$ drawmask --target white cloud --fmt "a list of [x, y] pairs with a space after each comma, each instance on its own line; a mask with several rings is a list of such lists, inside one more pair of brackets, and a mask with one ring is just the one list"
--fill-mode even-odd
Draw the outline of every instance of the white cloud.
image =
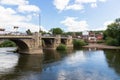
[[96, 3], [92, 3], [91, 6], [92, 8], [96, 8], [97, 6], [97, 4]]
[[87, 30], [88, 25], [87, 22], [88, 21], [79, 21], [75, 20], [78, 18], [70, 17], [68, 17], [63, 21], [60, 22], [65, 25], [68, 29], [68, 31], [82, 31]]
[[98, 1], [96, 0], [75, 0], [76, 3], [96, 3]]
[[73, 4], [75, 5], [70, 5], [65, 8], [67, 9], [70, 10], [68, 9], [76, 10], [80, 10], [84, 9], [84, 6], [80, 4]]
[[107, 21], [102, 25], [106, 26], [114, 22], [115, 21]]
[[24, 5], [29, 3], [28, 0], [0, 0], [1, 5], [2, 4], [9, 5]]
[[10, 22], [14, 22], [25, 21], [29, 21], [28, 18], [29, 20], [30, 16], [26, 16], [18, 15], [16, 11], [11, 8], [5, 8], [1, 6], [0, 7], [0, 23], [4, 23], [5, 21], [5, 23]]
[[25, 22], [9, 22], [7, 23], [0, 23], [1, 27], [0, 25], [1, 28], [5, 28], [7, 32], [8, 31], [9, 32], [10, 31], [14, 32], [14, 28], [12, 27], [16, 26], [20, 27], [18, 29], [18, 31], [23, 32], [27, 32], [25, 31], [29, 29], [33, 32], [38, 32], [41, 27], [41, 30], [46, 31], [48, 31], [42, 26], [38, 27], [40, 26], [27, 22], [29, 23]]
[[[87, 5], [85, 4], [91, 5], [92, 9], [93, 8], [97, 7], [97, 3], [100, 2], [105, 2], [108, 0], [54, 0], [54, 3], [53, 4], [55, 5], [56, 9], [60, 10], [58, 11], [69, 10], [83, 10], [85, 5]], [[72, 5], [71, 3], [72, 1]]]
[[[24, 32], [28, 29], [32, 30], [34, 32], [39, 30], [39, 26], [35, 24], [38, 24], [36, 23], [32, 23], [32, 19], [35, 18], [35, 15], [33, 18], [33, 13], [37, 12], [36, 13], [40, 11], [40, 8], [38, 6], [34, 5], [29, 5], [29, 1], [27, 0], [0, 0], [0, 4], [2, 4], [0, 7], [0, 27], [5, 28], [7, 32], [8, 31], [13, 31], [13, 26], [18, 26], [20, 31]], [[44, 27], [41, 26], [41, 29], [45, 31], [46, 31]], [[15, 8], [14, 6], [15, 4]], [[20, 14], [21, 13], [23, 14]], [[37, 18], [37, 15], [36, 17]]]
[[106, 30], [108, 25], [114, 22], [115, 21], [108, 21], [104, 22], [102, 26], [98, 28], [92, 30]]
[[68, 4], [70, 0], [54, 0], [53, 4], [55, 5], [56, 9], [60, 10], [61, 11], [65, 9]]
[[18, 11], [21, 12], [39, 12], [40, 10], [37, 6], [33, 5], [21, 5], [18, 7]]
[[[0, 27], [5, 28], [7, 32], [8, 31], [13, 31], [13, 26], [18, 26], [19, 27], [19, 31], [24, 32], [28, 29], [32, 30], [34, 32], [39, 30], [39, 26], [29, 22], [32, 20], [32, 14], [26, 15], [21, 15], [16, 12], [16, 11], [11, 8], [5, 8], [2, 6], [0, 6]], [[45, 31], [46, 31], [44, 27], [41, 26], [41, 29]]]
[[31, 5], [29, 4], [29, 0], [1, 0], [0, 3], [4, 5], [12, 5], [10, 6], [16, 5], [18, 10], [18, 11], [26, 13], [24, 12], [39, 12], [40, 11], [39, 7], [38, 7], [35, 5]]
[[106, 2], [108, 0], [98, 0], [101, 2]]
[[0, 6], [0, 15], [2, 16], [6, 14], [11, 14], [9, 15], [14, 14], [16, 13], [16, 11], [10, 8], [5, 8], [2, 6]]

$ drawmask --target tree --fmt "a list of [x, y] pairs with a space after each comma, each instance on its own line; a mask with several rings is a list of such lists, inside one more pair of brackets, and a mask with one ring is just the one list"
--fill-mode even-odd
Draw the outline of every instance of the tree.
[[63, 34], [63, 30], [60, 28], [53, 28], [49, 31], [53, 33], [52, 34], [56, 35], [59, 34]]
[[39, 33], [43, 34], [42, 35], [46, 34], [50, 34], [48, 32], [40, 30]]
[[26, 32], [28, 35], [32, 35], [32, 33], [29, 28]]
[[13, 42], [9, 40], [5, 40], [4, 42], [0, 44], [0, 47], [16, 47], [16, 44]]
[[[113, 45], [112, 41], [113, 43], [115, 41], [119, 43], [116, 45], [120, 46], [120, 18], [119, 18], [115, 20], [115, 22], [107, 26], [107, 31], [106, 29], [105, 33], [107, 37], [107, 41], [109, 39], [111, 39], [111, 44], [112, 42]], [[109, 43], [110, 43], [110, 42], [109, 41]]]

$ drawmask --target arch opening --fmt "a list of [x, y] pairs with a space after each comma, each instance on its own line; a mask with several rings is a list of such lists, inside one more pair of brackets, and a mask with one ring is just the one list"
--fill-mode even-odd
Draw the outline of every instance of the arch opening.
[[23, 41], [19, 39], [8, 39], [14, 42], [18, 48], [17, 47], [17, 51], [22, 53], [23, 52], [28, 52], [29, 50], [29, 48], [27, 44]]

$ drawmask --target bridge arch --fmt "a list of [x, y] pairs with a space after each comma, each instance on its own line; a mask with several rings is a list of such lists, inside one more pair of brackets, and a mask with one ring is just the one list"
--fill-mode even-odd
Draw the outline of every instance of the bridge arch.
[[42, 50], [41, 37], [39, 33], [35, 33], [32, 35], [0, 35], [0, 40], [6, 40], [7, 39], [12, 41], [15, 42], [18, 47], [18, 51], [19, 53], [32, 54], [41, 54], [44, 52]]
[[21, 53], [23, 52], [24, 53], [29, 51], [29, 46], [24, 40], [16, 39], [8, 39], [14, 42], [17, 46], [17, 48], [18, 46], [17, 51]]

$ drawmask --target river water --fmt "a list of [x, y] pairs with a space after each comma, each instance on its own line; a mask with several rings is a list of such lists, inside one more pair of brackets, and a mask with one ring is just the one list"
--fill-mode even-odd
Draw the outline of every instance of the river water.
[[42, 55], [21, 55], [17, 53], [10, 52], [10, 51], [16, 49], [14, 48], [0, 48], [0, 80], [120, 80], [120, 51], [112, 50], [90, 50], [92, 49], [86, 50], [69, 50], [64, 52], [60, 52], [49, 50], [44, 50], [44, 54]]

